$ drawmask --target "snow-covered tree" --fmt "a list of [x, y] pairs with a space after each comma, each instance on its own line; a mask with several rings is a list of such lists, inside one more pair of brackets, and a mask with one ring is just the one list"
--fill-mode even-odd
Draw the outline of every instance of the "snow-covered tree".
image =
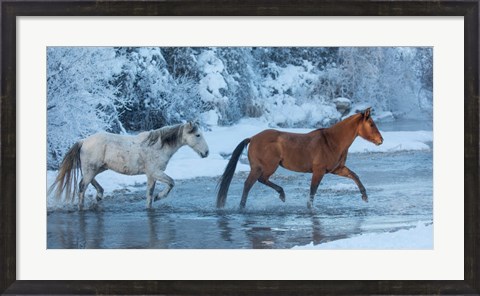
[[124, 131], [123, 126], [119, 119], [117, 106], [126, 104], [128, 100], [123, 100], [115, 96], [116, 86], [111, 83], [111, 78], [119, 72], [122, 61], [115, 57], [115, 51], [111, 48], [48, 47], [47, 52], [47, 91], [48, 131], [47, 135], [48, 147], [48, 166], [54, 166], [58, 165], [67, 149], [76, 141], [93, 133], [105, 130], [119, 132]]
[[222, 123], [229, 124], [235, 122], [244, 116], [251, 117], [259, 117], [263, 113], [257, 101], [259, 94], [258, 90], [259, 84], [258, 74], [255, 70], [255, 61], [253, 57], [251, 48], [245, 47], [228, 47], [226, 48], [219, 48], [218, 55], [224, 65], [224, 70], [225, 80], [227, 84], [227, 96], [229, 99], [228, 106], [224, 111], [226, 119]]
[[[181, 71], [183, 63], [172, 67], [164, 57], [164, 52], [174, 51], [174, 48], [163, 49], [156, 47], [138, 47], [136, 48], [117, 48], [117, 55], [124, 57], [124, 62], [121, 72], [116, 78], [119, 88], [118, 96], [129, 98], [129, 104], [122, 107], [121, 119], [127, 129], [131, 131], [140, 131], [154, 129], [188, 120], [197, 119], [202, 109], [202, 104], [198, 91], [196, 82], [193, 77], [186, 74], [186, 70]], [[183, 56], [176, 58], [169, 57], [170, 62], [178, 63], [184, 60]], [[190, 51], [178, 50], [181, 54], [186, 54]], [[190, 73], [195, 73], [196, 69], [191, 69]]]

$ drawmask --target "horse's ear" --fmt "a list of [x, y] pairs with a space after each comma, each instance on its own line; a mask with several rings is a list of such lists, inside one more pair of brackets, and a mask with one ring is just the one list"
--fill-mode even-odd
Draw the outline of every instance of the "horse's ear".
[[196, 120], [188, 121], [187, 123], [189, 127], [199, 126], [199, 121], [198, 119], [194, 119]]
[[198, 126], [195, 122], [189, 121], [186, 125], [187, 129], [189, 133], [193, 133], [197, 131], [198, 127]]
[[362, 113], [364, 117], [364, 119], [369, 119], [371, 114], [371, 107], [368, 108]]

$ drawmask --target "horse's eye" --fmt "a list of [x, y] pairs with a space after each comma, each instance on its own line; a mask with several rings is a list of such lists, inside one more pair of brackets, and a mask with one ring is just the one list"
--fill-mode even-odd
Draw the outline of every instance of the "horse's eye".
[[200, 134], [197, 134], [196, 137], [200, 137]]

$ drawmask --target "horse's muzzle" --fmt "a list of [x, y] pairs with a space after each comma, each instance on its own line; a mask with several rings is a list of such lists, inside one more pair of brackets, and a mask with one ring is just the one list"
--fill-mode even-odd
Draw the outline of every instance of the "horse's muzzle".
[[377, 147], [378, 146], [382, 144], [383, 144], [384, 139], [382, 138], [384, 137], [380, 137], [379, 141], [376, 142]]
[[209, 154], [209, 153], [208, 149], [206, 152], [202, 153], [200, 153], [200, 155], [202, 158], [206, 158]]

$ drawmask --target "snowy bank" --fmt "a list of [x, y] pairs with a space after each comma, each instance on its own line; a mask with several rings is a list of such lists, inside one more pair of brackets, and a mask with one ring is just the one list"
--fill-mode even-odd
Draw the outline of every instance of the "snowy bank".
[[393, 232], [375, 233], [370, 233], [344, 239], [313, 245], [313, 242], [304, 246], [296, 246], [292, 249], [302, 250], [307, 249], [348, 249], [352, 250], [365, 249], [374, 249], [378, 250], [391, 249], [409, 249], [413, 250], [424, 249], [433, 249], [433, 224], [418, 223], [416, 227], [411, 229], [404, 229]]

